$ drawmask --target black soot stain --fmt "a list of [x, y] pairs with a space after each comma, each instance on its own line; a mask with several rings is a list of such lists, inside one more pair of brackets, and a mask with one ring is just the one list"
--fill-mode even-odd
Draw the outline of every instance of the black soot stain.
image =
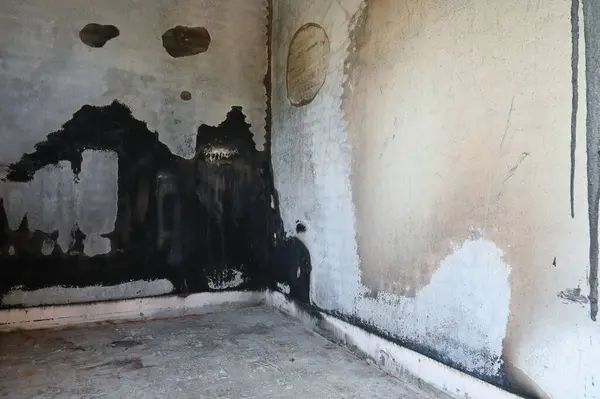
[[112, 25], [103, 25], [95, 23], [90, 23], [80, 30], [79, 35], [82, 42], [87, 45], [94, 48], [100, 48], [104, 46], [108, 41], [119, 36], [120, 32], [116, 26]]
[[596, 322], [598, 311], [598, 274], [599, 266], [598, 259], [600, 254], [598, 229], [599, 225], [600, 204], [600, 2], [586, 1], [582, 3], [585, 46], [586, 86], [586, 139], [588, 198], [589, 241], [589, 262], [590, 266], [588, 279], [589, 286], [590, 318]]
[[30, 231], [26, 215], [16, 232], [10, 229], [4, 204], [0, 198], [0, 298], [16, 285], [27, 291], [53, 286], [78, 287], [97, 285], [112, 285], [139, 280], [168, 279], [174, 286], [174, 293], [185, 294], [215, 290], [225, 286], [236, 276], [241, 276], [241, 285], [223, 289], [254, 290], [269, 288], [277, 289], [279, 282], [290, 286], [289, 295], [308, 304], [311, 266], [308, 250], [300, 240], [286, 235], [278, 208], [271, 207], [271, 198], [277, 195], [273, 188], [269, 152], [256, 151], [251, 130], [241, 107], [234, 106], [219, 126], [201, 125], [197, 132], [195, 157], [184, 159], [174, 154], [159, 139], [158, 133], [149, 130], [146, 123], [136, 119], [124, 104], [116, 101], [109, 105], [101, 107], [85, 105], [59, 130], [49, 134], [44, 141], [37, 143], [34, 152], [23, 154], [18, 162], [9, 165], [6, 180], [16, 182], [30, 182], [39, 169], [68, 160], [75, 176], [81, 172], [83, 150], [112, 151], [118, 155], [118, 182], [117, 214], [114, 230], [104, 236], [111, 241], [111, 252], [91, 257], [84, 254], [84, 233], [75, 225], [73, 229], [71, 247], [64, 251], [56, 244], [51, 254], [42, 255], [42, 247], [47, 241], [56, 242], [58, 232]]
[[174, 28], [167, 30], [162, 36], [162, 40], [163, 46], [169, 55], [175, 58], [177, 58], [196, 55], [207, 51], [211, 42], [211, 36], [205, 27], [187, 27], [179, 25]]
[[571, 51], [571, 85], [572, 93], [571, 116], [571, 130], [570, 167], [570, 207], [571, 217], [575, 218], [575, 202], [574, 197], [576, 150], [577, 117], [579, 96], [578, 91], [578, 84], [579, 47], [579, 0], [572, 0], [571, 9], [571, 36], [572, 42]]

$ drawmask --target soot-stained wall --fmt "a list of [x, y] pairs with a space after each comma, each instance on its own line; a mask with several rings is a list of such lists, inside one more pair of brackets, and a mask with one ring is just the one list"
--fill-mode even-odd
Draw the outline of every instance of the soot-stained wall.
[[54, 2], [30, 1], [8, 1], [0, 14], [0, 25], [5, 33], [0, 40], [0, 167], [0, 286], [1, 306], [32, 306], [41, 304], [68, 303], [164, 294], [172, 292], [181, 294], [224, 289], [261, 289], [277, 283], [291, 285], [295, 297], [306, 300], [310, 262], [304, 247], [286, 237], [277, 210], [277, 196], [272, 187], [269, 148], [265, 148], [267, 104], [265, 80], [267, 73], [267, 2], [259, 0], [153, 2]]
[[[313, 265], [310, 295], [313, 305], [461, 370], [509, 389], [543, 398], [600, 397], [598, 326], [589, 315], [596, 298], [598, 191], [598, 97], [598, 3], [557, 0], [538, 2], [515, 1], [307, 0], [300, 6], [293, 0], [274, 2], [273, 45], [273, 178], [281, 199], [281, 212], [286, 230], [293, 230], [298, 219], [308, 227], [297, 235], [310, 250]], [[306, 24], [318, 24], [327, 34], [330, 50], [327, 69], [304, 59], [300, 67], [326, 74], [323, 85], [311, 101], [298, 108], [286, 85], [294, 37]], [[308, 78], [298, 86], [307, 89]]]

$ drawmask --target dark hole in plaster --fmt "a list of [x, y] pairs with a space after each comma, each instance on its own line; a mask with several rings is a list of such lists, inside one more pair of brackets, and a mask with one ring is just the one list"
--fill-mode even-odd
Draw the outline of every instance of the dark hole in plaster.
[[183, 91], [180, 93], [180, 97], [183, 101], [187, 101], [191, 100], [192, 96], [190, 92], [188, 91]]
[[104, 46], [108, 41], [119, 36], [120, 34], [119, 30], [116, 26], [112, 25], [103, 25], [95, 23], [90, 23], [80, 30], [79, 35], [82, 42], [87, 45], [94, 48], [100, 48]]
[[296, 232], [299, 233], [303, 233], [307, 231], [307, 229], [306, 224], [300, 221], [297, 221], [296, 224]]
[[205, 27], [187, 27], [179, 25], [168, 30], [162, 35], [162, 40], [163, 46], [169, 55], [175, 58], [177, 58], [196, 55], [207, 51], [211, 42], [211, 38], [209, 33]]

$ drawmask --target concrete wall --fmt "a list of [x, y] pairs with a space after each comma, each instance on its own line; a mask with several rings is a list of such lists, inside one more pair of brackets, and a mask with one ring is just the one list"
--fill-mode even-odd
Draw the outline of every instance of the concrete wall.
[[[34, 0], [20, 1], [6, 0], [0, 12], [0, 88], [0, 178], [4, 177], [6, 168], [34, 149], [35, 144], [43, 141], [49, 133], [56, 131], [84, 105], [103, 106], [118, 100], [132, 110], [133, 117], [147, 123], [149, 130], [158, 132], [160, 140], [174, 155], [189, 159], [196, 154], [195, 139], [200, 124], [219, 125], [233, 106], [241, 106], [250, 124], [256, 148], [262, 150], [265, 139], [266, 95], [264, 80], [267, 68], [267, 4], [266, 0], [190, 1], [82, 1], [75, 3], [64, 0], [49, 2]], [[71, 232], [76, 225], [86, 236], [83, 249], [86, 256], [102, 255], [110, 251], [110, 240], [102, 235], [114, 231], [117, 212], [117, 157], [115, 153], [95, 150], [93, 146], [83, 154], [83, 166], [77, 182], [68, 161], [40, 169], [30, 183], [0, 182], [0, 197], [4, 202], [9, 228], [15, 232], [26, 215], [29, 231], [58, 232], [56, 243], [65, 253], [72, 241]], [[168, 280], [162, 280], [150, 284], [125, 282], [109, 288], [59, 289], [50, 287], [44, 292], [21, 292], [17, 286], [3, 301], [4, 305], [74, 302], [166, 293], [174, 288]], [[161, 38], [166, 31], [179, 25], [207, 28], [212, 41], [206, 52], [188, 57], [174, 58], [164, 50]], [[101, 47], [90, 47], [80, 40], [79, 31], [89, 23], [115, 25], [120, 34]], [[52, 253], [51, 242], [45, 252]], [[9, 254], [15, 250], [11, 248], [3, 248]]]
[[[552, 398], [600, 397], [600, 373], [593, 360], [600, 358], [598, 326], [591, 320], [588, 299], [589, 250], [586, 155], [585, 57], [580, 13], [576, 1], [439, 1], [383, 0], [305, 1], [281, 0], [274, 2], [273, 49], [273, 165], [285, 228], [292, 233], [297, 219], [305, 222], [308, 230], [297, 235], [311, 252], [311, 301], [317, 307], [349, 318], [405, 345], [482, 378], [517, 391]], [[287, 100], [286, 71], [289, 45], [296, 31], [307, 23], [319, 24], [328, 35], [330, 50], [326, 81], [312, 102], [299, 108]], [[571, 217], [570, 189], [572, 165], [574, 213]]]

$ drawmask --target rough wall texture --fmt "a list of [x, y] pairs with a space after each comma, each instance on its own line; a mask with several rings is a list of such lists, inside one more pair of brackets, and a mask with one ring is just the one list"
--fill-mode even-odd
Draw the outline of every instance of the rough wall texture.
[[[600, 397], [597, 368], [591, 364], [600, 354], [596, 348], [600, 335], [587, 310], [588, 221], [584, 146], [572, 144], [585, 141], [584, 112], [572, 113], [574, 104], [584, 111], [584, 99], [572, 99], [574, 92], [585, 93], [585, 78], [575, 75], [582, 50], [572, 38], [572, 2], [564, 0], [539, 2], [455, 1], [308, 1], [300, 5], [291, 0], [280, 0], [274, 4], [273, 166], [286, 230], [293, 231], [295, 220], [304, 220], [308, 230], [298, 235], [310, 251], [312, 262], [311, 299], [315, 306], [339, 314], [402, 343], [497, 384], [544, 397]], [[292, 35], [306, 22], [323, 26], [330, 40], [331, 56], [325, 84], [311, 103], [297, 109], [287, 101], [285, 89], [285, 60]], [[573, 190], [574, 218], [570, 211], [571, 159], [574, 159]]]
[[0, 294], [3, 306], [61, 303], [219, 289], [264, 287], [268, 282], [269, 259], [276, 259], [275, 240], [286, 242], [272, 204], [268, 151], [260, 151], [265, 141], [267, 49], [267, 0], [115, 2], [15, 1], [3, 2], [0, 25], [4, 34], [0, 39], [0, 179], [0, 263]]

